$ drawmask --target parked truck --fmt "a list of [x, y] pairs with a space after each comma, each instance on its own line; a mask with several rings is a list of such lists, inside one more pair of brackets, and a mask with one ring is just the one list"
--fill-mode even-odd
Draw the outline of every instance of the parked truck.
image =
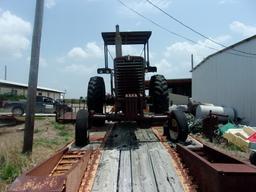
[[[66, 104], [64, 102], [55, 100], [52, 98], [44, 96], [36, 96], [36, 103], [35, 112], [38, 113], [56, 113], [57, 109], [59, 111], [63, 111], [67, 112], [72, 111], [72, 108], [70, 107]], [[13, 115], [22, 115], [25, 113], [27, 101], [26, 100], [23, 100], [19, 101], [8, 101], [4, 104], [4, 108], [11, 111]]]

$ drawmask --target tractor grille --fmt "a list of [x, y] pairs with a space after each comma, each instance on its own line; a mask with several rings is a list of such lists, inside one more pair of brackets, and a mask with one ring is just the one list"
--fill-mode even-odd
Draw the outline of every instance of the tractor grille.
[[126, 93], [127, 94], [137, 94], [144, 95], [144, 73], [145, 71], [144, 60], [142, 57], [134, 56], [122, 56], [124, 57], [119, 57], [114, 60], [115, 76], [115, 90], [116, 96], [118, 100], [124, 98]]

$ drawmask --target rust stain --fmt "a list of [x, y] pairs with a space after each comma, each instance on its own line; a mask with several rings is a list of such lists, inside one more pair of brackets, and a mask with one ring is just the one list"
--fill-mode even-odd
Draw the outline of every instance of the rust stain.
[[100, 160], [102, 152], [98, 149], [92, 153], [92, 154], [88, 163], [88, 165], [82, 180], [79, 190], [79, 192], [90, 192], [93, 186], [94, 181], [96, 176], [96, 174]]
[[90, 137], [90, 141], [97, 141], [102, 142], [104, 140], [104, 136], [93, 135], [91, 136]]
[[45, 176], [39, 177], [33, 177], [25, 176], [18, 179], [11, 185], [11, 186], [8, 191], [11, 192], [34, 191], [32, 192], [51, 191], [61, 192], [64, 190], [65, 182], [65, 178], [63, 177], [49, 177]]
[[106, 133], [102, 139], [102, 142], [99, 148], [93, 151], [93, 153], [92, 153], [86, 170], [81, 183], [80, 187], [79, 192], [90, 192], [93, 186], [93, 185], [96, 175], [99, 163], [101, 158], [102, 152], [103, 146], [104, 148], [105, 143], [111, 132], [114, 126], [114, 124], [108, 128]]

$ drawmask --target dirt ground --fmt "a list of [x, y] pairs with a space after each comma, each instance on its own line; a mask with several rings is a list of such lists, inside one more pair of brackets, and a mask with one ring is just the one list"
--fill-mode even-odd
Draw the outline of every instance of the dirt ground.
[[37, 117], [35, 121], [34, 135], [33, 148], [33, 152], [31, 156], [26, 156], [21, 153], [23, 142], [23, 134], [24, 124], [22, 124], [10, 127], [1, 127], [0, 130], [0, 191], [2, 192], [6, 191], [8, 186], [17, 176], [38, 164], [40, 162], [50, 157], [56, 151], [72, 141], [74, 137], [74, 124], [62, 124], [56, 123], [54, 117]]

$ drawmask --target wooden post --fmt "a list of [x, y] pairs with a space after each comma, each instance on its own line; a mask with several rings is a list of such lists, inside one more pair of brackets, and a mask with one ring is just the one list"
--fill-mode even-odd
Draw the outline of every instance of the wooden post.
[[37, 88], [38, 76], [39, 61], [40, 55], [40, 46], [42, 29], [43, 17], [44, 4], [44, 0], [37, 0], [36, 2], [35, 15], [34, 24], [31, 53], [30, 68], [29, 76], [27, 100], [26, 117], [24, 135], [23, 151], [21, 152], [30, 154], [32, 151], [33, 144], [34, 124], [35, 107], [36, 97]]

